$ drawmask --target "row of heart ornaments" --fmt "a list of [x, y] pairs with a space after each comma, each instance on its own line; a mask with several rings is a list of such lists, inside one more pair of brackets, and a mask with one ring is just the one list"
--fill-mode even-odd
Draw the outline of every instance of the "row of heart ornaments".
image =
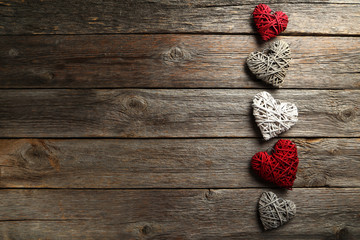
[[[299, 162], [296, 145], [289, 140], [280, 139], [275, 145], [270, 156], [267, 152], [259, 152], [254, 155], [251, 162], [252, 169], [262, 178], [284, 188], [291, 189], [295, 180], [297, 169]], [[293, 104], [274, 99], [268, 92], [260, 92], [253, 98], [253, 113], [257, 124], [265, 140], [268, 140], [286, 131], [296, 123], [298, 119], [298, 112], [297, 107]], [[280, 40], [272, 43], [261, 52], [252, 52], [247, 59], [247, 64], [251, 72], [259, 79], [276, 87], [280, 87], [284, 81], [291, 57], [289, 45], [284, 41]], [[293, 201], [278, 198], [273, 192], [264, 192], [260, 197], [258, 209], [261, 221], [265, 230], [277, 228], [287, 222], [296, 215], [296, 207]], [[288, 22], [288, 18], [286, 14], [280, 11], [273, 13], [269, 6], [260, 3], [254, 10], [253, 15], [256, 27], [262, 39], [266, 41], [277, 36], [281, 32], [285, 30]]]

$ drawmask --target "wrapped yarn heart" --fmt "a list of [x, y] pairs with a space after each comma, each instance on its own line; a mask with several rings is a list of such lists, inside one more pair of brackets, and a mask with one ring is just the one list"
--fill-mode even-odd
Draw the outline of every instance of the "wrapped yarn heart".
[[299, 162], [296, 145], [289, 140], [280, 139], [275, 145], [272, 155], [270, 155], [266, 152], [259, 152], [255, 154], [252, 158], [251, 165], [254, 171], [262, 178], [267, 181], [274, 183], [279, 186], [284, 188], [291, 189], [296, 178], [296, 174]]
[[289, 67], [289, 63], [291, 59], [291, 52], [288, 44], [284, 41], [276, 41], [270, 45], [261, 52], [252, 52], [247, 59], [247, 64], [251, 72], [259, 79], [263, 81], [276, 87], [280, 87], [283, 82], [287, 71]]
[[276, 100], [266, 91], [256, 94], [253, 100], [253, 113], [256, 122], [265, 140], [268, 140], [275, 137], [291, 128], [297, 121], [298, 113], [297, 107], [293, 104]]
[[256, 6], [253, 12], [253, 17], [257, 30], [261, 36], [261, 38], [265, 41], [275, 37], [286, 29], [288, 22], [288, 16], [284, 13], [282, 11], [278, 11], [273, 14], [272, 15], [272, 11], [269, 6], [268, 6], [264, 4], [258, 4], [260, 5]]
[[258, 209], [261, 221], [265, 230], [275, 229], [283, 225], [293, 218], [296, 214], [296, 206], [294, 202], [290, 200], [286, 200], [279, 198], [272, 192], [263, 192], [260, 198]]

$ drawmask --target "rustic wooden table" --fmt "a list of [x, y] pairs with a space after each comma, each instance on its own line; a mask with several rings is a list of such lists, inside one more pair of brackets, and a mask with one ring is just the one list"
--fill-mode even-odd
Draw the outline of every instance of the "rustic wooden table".
[[[283, 88], [278, 90], [270, 88], [254, 78], [244, 64], [249, 53], [263, 47], [253, 28], [251, 13], [259, 2], [252, 0], [201, 0], [187, 1], [165, 0], [72, 0], [16, 1], [2, 0], [0, 4], [0, 185], [0, 239], [214, 239], [360, 239], [360, 109], [360, 0], [284, 0], [262, 1], [274, 9], [286, 11], [290, 20], [287, 30], [278, 38], [290, 42], [293, 59]], [[280, 137], [291, 139], [298, 145], [300, 163], [294, 190], [290, 191], [278, 189], [255, 176], [249, 168], [252, 155], [273, 146], [278, 139], [263, 142], [252, 116], [251, 102], [254, 95], [266, 88], [274, 97], [296, 103], [299, 110], [299, 123]], [[257, 216], [257, 205], [261, 192], [271, 190], [280, 196], [295, 201], [298, 215], [288, 224], [274, 231], [264, 232]]]

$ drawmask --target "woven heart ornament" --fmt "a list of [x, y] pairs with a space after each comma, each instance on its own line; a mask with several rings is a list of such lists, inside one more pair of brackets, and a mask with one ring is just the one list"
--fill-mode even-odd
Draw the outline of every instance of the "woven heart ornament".
[[289, 140], [285, 140], [281, 139], [275, 144], [274, 149], [271, 156], [266, 152], [258, 152], [252, 157], [251, 166], [256, 173], [262, 178], [267, 181], [271, 182], [279, 186], [284, 188], [291, 189], [296, 178], [296, 174], [299, 162], [296, 145]]
[[260, 197], [258, 209], [261, 221], [265, 230], [275, 229], [283, 225], [293, 218], [296, 214], [296, 206], [293, 201], [289, 200], [285, 200], [276, 196], [273, 192], [264, 192]]
[[261, 52], [253, 52], [248, 56], [247, 60], [247, 64], [251, 72], [259, 79], [263, 81], [276, 87], [280, 87], [283, 82], [287, 71], [289, 67], [289, 63], [291, 59], [291, 52], [288, 44], [284, 41], [276, 41], [270, 45]]
[[253, 100], [253, 113], [256, 122], [265, 140], [268, 140], [275, 137], [291, 128], [298, 120], [298, 112], [297, 107], [293, 104], [276, 100], [266, 91], [256, 94]]
[[261, 38], [265, 41], [275, 37], [286, 29], [288, 22], [288, 16], [284, 13], [282, 11], [278, 11], [274, 13], [272, 13], [272, 11], [269, 6], [268, 6], [264, 4], [260, 4], [254, 9], [253, 13], [253, 17], [257, 30], [261, 36]]

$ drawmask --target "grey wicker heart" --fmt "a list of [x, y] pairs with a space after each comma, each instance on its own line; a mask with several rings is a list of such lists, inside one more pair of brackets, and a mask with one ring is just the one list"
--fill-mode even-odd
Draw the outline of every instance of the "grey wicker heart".
[[297, 121], [298, 113], [297, 107], [293, 104], [279, 101], [274, 99], [269, 93], [264, 91], [256, 94], [253, 100], [253, 113], [256, 122], [265, 140], [268, 140], [275, 137], [291, 128]]
[[258, 209], [261, 221], [265, 230], [275, 229], [285, 224], [296, 215], [296, 206], [292, 201], [279, 198], [272, 192], [264, 192], [261, 196], [259, 202], [259, 207]]
[[269, 84], [278, 87], [282, 84], [286, 75], [286, 72], [289, 67], [289, 63], [291, 59], [291, 54], [289, 46], [286, 42], [280, 40], [273, 43], [267, 48], [260, 52], [252, 52], [247, 59], [247, 64], [252, 73], [259, 79], [264, 81]]

